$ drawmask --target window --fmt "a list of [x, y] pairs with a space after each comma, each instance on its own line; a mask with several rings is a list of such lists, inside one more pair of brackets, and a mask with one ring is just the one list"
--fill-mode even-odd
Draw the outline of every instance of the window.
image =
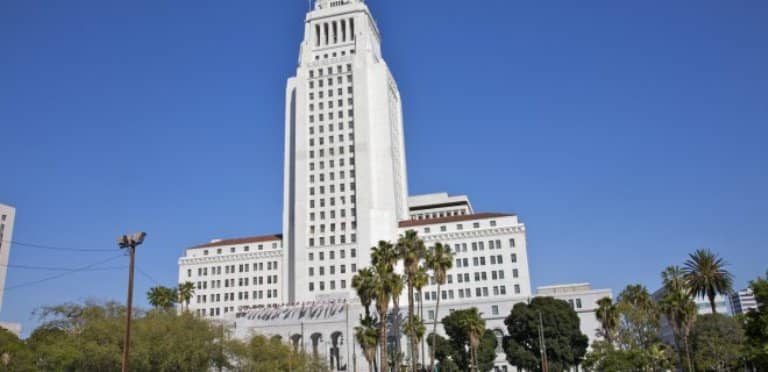
[[435, 314], [434, 310], [429, 310], [428, 313], [428, 319], [430, 320], [434, 320], [435, 318]]
[[474, 223], [473, 224], [473, 228], [478, 228], [480, 227], [480, 223], [476, 222]]
[[517, 258], [516, 254], [511, 254], [510, 258], [512, 263], [516, 263], [517, 262]]
[[509, 242], [510, 248], [514, 248], [516, 246], [515, 241], [515, 239], [513, 238], [508, 240], [510, 241]]
[[518, 278], [519, 274], [518, 269], [513, 269], [512, 273], [513, 277], [514, 278]]
[[519, 284], [515, 284], [514, 287], [514, 292], [515, 294], [519, 294], [520, 292], [520, 288]]
[[582, 308], [582, 304], [581, 299], [576, 299], [576, 307], [577, 309], [581, 309]]
[[498, 305], [492, 305], [492, 315], [499, 315], [499, 309]]
[[490, 222], [490, 226], [493, 227], [497, 226], [496, 225], [496, 221], [495, 220], [491, 220]]
[[315, 283], [311, 282], [309, 284], [309, 291], [314, 291], [314, 284]]

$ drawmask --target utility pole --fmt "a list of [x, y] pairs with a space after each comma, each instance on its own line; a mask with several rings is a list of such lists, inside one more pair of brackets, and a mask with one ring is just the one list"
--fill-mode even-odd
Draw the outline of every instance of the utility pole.
[[131, 323], [132, 305], [135, 258], [135, 250], [137, 246], [143, 243], [146, 233], [141, 232], [128, 235], [124, 235], [118, 238], [118, 244], [121, 249], [128, 249], [130, 258], [129, 271], [128, 292], [127, 296], [126, 327], [122, 360], [122, 372], [128, 372], [129, 368], [129, 359], [130, 337]]
[[539, 310], [539, 331], [540, 349], [542, 369], [542, 372], [548, 372], [548, 365], [545, 340], [544, 335], [542, 314]]

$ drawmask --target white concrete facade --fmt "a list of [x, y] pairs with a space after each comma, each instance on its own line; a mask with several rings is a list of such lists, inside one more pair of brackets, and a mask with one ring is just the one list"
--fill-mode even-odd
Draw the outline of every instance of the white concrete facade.
[[[357, 270], [370, 265], [370, 249], [381, 240], [394, 241], [407, 230], [414, 229], [429, 247], [437, 242], [448, 244], [455, 253], [455, 263], [439, 293], [432, 281], [415, 301], [422, 306], [428, 329], [452, 311], [476, 307], [499, 339], [507, 332], [503, 321], [515, 304], [529, 301], [532, 296], [525, 226], [515, 214], [476, 213], [466, 195], [454, 196], [443, 193], [408, 196], [400, 92], [381, 54], [380, 34], [369, 10], [361, 0], [318, 0], [307, 16], [295, 76], [288, 79], [286, 87], [283, 234], [212, 241], [187, 249], [179, 261], [179, 282], [195, 282], [196, 292], [188, 308], [197, 314], [230, 323], [236, 338], [246, 338], [254, 333], [279, 336], [297, 347], [326, 357], [334, 370], [366, 371], [368, 366], [351, 335], [363, 311], [350, 284]], [[500, 348], [496, 363], [498, 371], [513, 371]], [[586, 305], [596, 294], [587, 289], [582, 294]], [[437, 297], [442, 300], [439, 315], [433, 311]], [[401, 300], [401, 313], [405, 311], [406, 297]]]
[[14, 207], [2, 204], [0, 204], [0, 310], [2, 309], [3, 299], [5, 291], [5, 283], [6, 279], [11, 247], [13, 239], [13, 235], [15, 216], [16, 212]]

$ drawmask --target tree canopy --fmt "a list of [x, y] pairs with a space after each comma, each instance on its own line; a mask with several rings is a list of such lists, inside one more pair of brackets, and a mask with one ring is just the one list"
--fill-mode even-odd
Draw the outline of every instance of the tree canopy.
[[580, 322], [577, 314], [567, 302], [549, 297], [536, 297], [529, 304], [521, 303], [514, 306], [509, 315], [505, 320], [509, 336], [505, 337], [504, 348], [509, 363], [528, 370], [541, 371], [541, 359], [539, 329], [540, 319], [543, 326], [543, 332], [549, 369], [553, 371], [563, 371], [579, 364], [581, 359], [585, 355], [588, 344], [588, 338], [580, 332]]

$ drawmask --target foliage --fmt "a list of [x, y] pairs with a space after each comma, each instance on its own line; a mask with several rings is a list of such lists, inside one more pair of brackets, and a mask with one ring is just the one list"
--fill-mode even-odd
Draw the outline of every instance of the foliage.
[[691, 333], [694, 359], [696, 370], [707, 371], [720, 371], [734, 369], [740, 365], [742, 353], [742, 344], [744, 340], [744, 331], [735, 319], [719, 314], [700, 315]]
[[169, 309], [173, 307], [177, 301], [179, 296], [176, 289], [163, 286], [157, 286], [151, 288], [147, 293], [147, 298], [150, 304], [157, 309]]
[[327, 367], [322, 360], [294, 350], [291, 346], [282, 343], [280, 339], [272, 337], [270, 338], [260, 335], [251, 338], [249, 342], [235, 341], [230, 341], [227, 347], [232, 354], [236, 362], [228, 370], [239, 372], [263, 372], [286, 371], [302, 371], [315, 372], [328, 371]]
[[727, 264], [724, 260], [709, 250], [700, 249], [689, 255], [689, 259], [685, 263], [684, 272], [688, 287], [691, 294], [703, 298], [707, 298], [710, 302], [712, 313], [716, 313], [715, 297], [719, 294], [726, 295], [730, 294], [732, 289], [733, 277], [725, 268]]
[[671, 361], [673, 352], [670, 347], [662, 343], [655, 343], [649, 349], [639, 348], [635, 348], [621, 349], [610, 343], [604, 340], [593, 343], [591, 352], [587, 354], [583, 361], [582, 366], [588, 371], [615, 372], [627, 372], [666, 371], [670, 370], [673, 366]]
[[620, 314], [617, 306], [610, 297], [604, 297], [597, 301], [598, 307], [596, 311], [596, 316], [601, 325], [599, 335], [604, 338], [608, 343], [613, 344], [617, 337], [618, 330], [620, 319]]
[[[452, 341], [436, 334], [431, 334], [428, 336], [430, 340], [434, 337], [435, 341], [434, 346], [435, 344], [434, 351], [435, 358], [439, 363], [439, 370], [442, 372], [458, 372], [462, 370], [456, 362], [458, 356], [460, 351], [455, 349]], [[432, 348], [431, 343], [429, 348]]]
[[[188, 312], [178, 313], [162, 309], [147, 312], [136, 310], [132, 325], [130, 362], [132, 370], [154, 372], [177, 371], [205, 371], [217, 367], [223, 367], [235, 371], [264, 371], [291, 370], [287, 366], [297, 371], [326, 371], [321, 363], [293, 350], [276, 339], [266, 342], [264, 337], [259, 336], [247, 343], [226, 340], [227, 333], [223, 326], [211, 323]], [[0, 331], [0, 355], [8, 355], [0, 360], [0, 371], [120, 371], [123, 346], [125, 307], [114, 302], [100, 303], [90, 301], [83, 304], [67, 304], [42, 308], [38, 313], [44, 323], [33, 331], [25, 343], [7, 336], [7, 332]]]
[[675, 342], [678, 353], [681, 366], [685, 366], [688, 371], [693, 371], [693, 366], [691, 358], [689, 338], [691, 330], [697, 315], [697, 306], [691, 297], [690, 291], [684, 278], [684, 272], [680, 267], [674, 266], [669, 266], [662, 274], [663, 289], [664, 293], [659, 303], [660, 310], [664, 315], [675, 336]]
[[755, 368], [759, 370], [768, 370], [768, 271], [765, 278], [758, 278], [750, 283], [750, 287], [758, 304], [757, 310], [751, 311], [744, 316], [744, 326], [747, 344], [746, 352], [748, 357]]
[[505, 321], [510, 336], [505, 337], [504, 348], [508, 361], [512, 364], [527, 370], [537, 371], [541, 369], [541, 346], [539, 334], [540, 316], [542, 323], [548, 363], [549, 368], [554, 371], [562, 371], [579, 364], [586, 351], [588, 344], [588, 338], [580, 332], [580, 322], [577, 314], [567, 302], [549, 297], [536, 297], [529, 304], [521, 303], [516, 304]]
[[[404, 274], [407, 288], [408, 310], [408, 319], [412, 322], [415, 315], [414, 302], [414, 278], [418, 275], [420, 264], [426, 253], [426, 249], [424, 243], [419, 237], [415, 230], [407, 230], [399, 238], [395, 247], [399, 259], [403, 261]], [[416, 356], [411, 361], [411, 370], [417, 370], [418, 360], [416, 334], [408, 334], [410, 355]]]
[[[425, 267], [434, 273], [435, 282], [437, 283], [437, 291], [438, 295], [435, 307], [435, 318], [438, 318], [440, 301], [441, 286], [445, 283], [446, 279], [447, 271], [451, 269], [453, 264], [453, 253], [452, 253], [449, 245], [438, 242], [425, 253]], [[429, 370], [433, 370], [435, 356], [431, 353], [430, 360], [430, 366]], [[437, 322], [434, 322], [433, 327], [433, 334], [436, 334], [437, 328]], [[417, 275], [421, 274], [418, 270], [416, 274]], [[433, 338], [432, 342], [435, 342]]]
[[180, 283], [177, 288], [177, 302], [181, 305], [183, 311], [185, 307], [188, 311], [190, 302], [195, 292], [195, 286], [193, 282], [185, 281], [187, 282]]
[[[449, 338], [448, 343], [450, 347], [448, 353], [451, 357], [454, 363], [462, 370], [474, 370], [474, 366], [482, 367], [487, 364], [487, 361], [480, 359], [480, 356], [488, 355], [487, 348], [492, 350], [496, 349], [495, 335], [493, 344], [486, 342], [482, 342], [486, 336], [485, 323], [480, 314], [475, 307], [468, 309], [455, 311], [442, 319], [443, 327]], [[441, 351], [439, 345], [435, 350], [436, 354]], [[441, 360], [437, 355], [436, 359]]]
[[374, 371], [374, 363], [376, 355], [376, 348], [379, 337], [379, 328], [374, 319], [369, 316], [366, 316], [360, 320], [360, 326], [355, 327], [355, 339], [362, 350], [365, 357], [369, 365], [369, 371]]
[[595, 342], [592, 346], [592, 351], [586, 355], [583, 365], [587, 370], [604, 371], [660, 371], [673, 368], [674, 351], [659, 339], [660, 325], [660, 311], [645, 287], [638, 285], [629, 285], [619, 294], [617, 303], [613, 304], [607, 299], [599, 301], [597, 316], [604, 328], [608, 328], [610, 334], [614, 335], [615, 339], [607, 339]]
[[11, 372], [34, 371], [32, 360], [32, 354], [26, 344], [12, 333], [4, 328], [0, 328], [0, 366], [0, 370]]

